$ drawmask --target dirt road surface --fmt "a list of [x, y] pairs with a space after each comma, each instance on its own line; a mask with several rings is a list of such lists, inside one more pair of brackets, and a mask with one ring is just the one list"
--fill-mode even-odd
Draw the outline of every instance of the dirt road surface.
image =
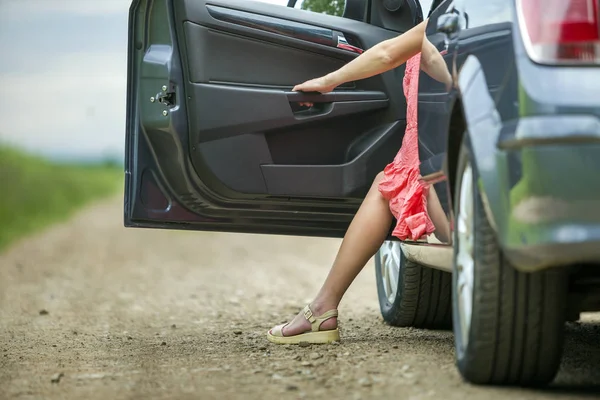
[[371, 399], [506, 399], [579, 399], [600, 397], [600, 319], [597, 314], [586, 315], [584, 323], [568, 326], [566, 355], [554, 386], [545, 390], [479, 388], [462, 382], [454, 366], [452, 333], [393, 328], [385, 325], [379, 315], [372, 262], [354, 284], [341, 308], [342, 344], [303, 348], [271, 345], [265, 339], [266, 329], [291, 317], [315, 292], [325, 276], [339, 244], [339, 240], [270, 236], [123, 229], [120, 198], [89, 207], [66, 223], [19, 242], [0, 256], [0, 399]]

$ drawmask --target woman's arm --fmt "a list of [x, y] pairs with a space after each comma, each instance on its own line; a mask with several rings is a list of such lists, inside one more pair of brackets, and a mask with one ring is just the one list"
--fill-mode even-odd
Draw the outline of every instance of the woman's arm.
[[344, 83], [374, 76], [393, 69], [403, 64], [410, 58], [420, 52], [427, 21], [427, 19], [400, 36], [384, 41], [369, 49], [346, 65], [339, 69], [323, 77], [310, 80], [302, 84], [296, 86], [293, 90], [306, 92], [315, 91], [325, 93]]
[[442, 55], [434, 45], [424, 35], [423, 40], [421, 59], [421, 69], [427, 74], [434, 79], [445, 84], [449, 90], [452, 83], [452, 78], [445, 61]]

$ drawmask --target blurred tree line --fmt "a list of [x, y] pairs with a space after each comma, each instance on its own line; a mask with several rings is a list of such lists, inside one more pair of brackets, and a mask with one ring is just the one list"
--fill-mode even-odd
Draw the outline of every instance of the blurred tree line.
[[324, 13], [331, 15], [342, 16], [344, 10], [345, 4], [345, 0], [304, 0], [301, 7], [302, 9], [311, 11], [315, 12]]

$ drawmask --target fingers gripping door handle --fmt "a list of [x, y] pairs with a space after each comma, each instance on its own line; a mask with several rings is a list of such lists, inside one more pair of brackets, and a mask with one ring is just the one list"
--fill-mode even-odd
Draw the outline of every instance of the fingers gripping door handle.
[[329, 93], [323, 94], [316, 92], [288, 92], [286, 94], [293, 112], [295, 116], [303, 119], [325, 115], [331, 112], [336, 97], [334, 93]]
[[[324, 116], [339, 112], [348, 113], [344, 110], [354, 109], [358, 112], [364, 109], [370, 109], [383, 107], [387, 105], [388, 97], [384, 92], [372, 91], [335, 91], [323, 94], [312, 92], [285, 92], [287, 98], [296, 117], [304, 119]], [[310, 102], [312, 106], [308, 108], [299, 108], [296, 106]]]
[[294, 92], [296, 91], [285, 92], [287, 99], [291, 102], [305, 102], [318, 103], [337, 102], [360, 101], [387, 100], [387, 96], [384, 92], [376, 91], [343, 91], [335, 91], [323, 94], [316, 92]]

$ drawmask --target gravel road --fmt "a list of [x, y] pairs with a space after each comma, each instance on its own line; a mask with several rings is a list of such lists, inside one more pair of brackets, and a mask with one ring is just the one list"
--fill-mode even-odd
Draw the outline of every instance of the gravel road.
[[372, 262], [354, 284], [340, 310], [342, 344], [302, 348], [271, 345], [264, 339], [267, 328], [292, 316], [316, 290], [325, 276], [339, 244], [339, 240], [272, 236], [204, 233], [124, 229], [122, 225], [122, 201], [118, 198], [91, 206], [68, 222], [17, 243], [0, 256], [0, 399], [243, 399], [332, 398], [349, 399], [492, 399], [600, 398], [600, 316], [588, 313], [581, 324], [569, 324], [566, 354], [556, 384], [545, 390], [500, 389], [475, 387], [462, 382], [454, 366], [452, 333], [386, 327], [379, 315]]

